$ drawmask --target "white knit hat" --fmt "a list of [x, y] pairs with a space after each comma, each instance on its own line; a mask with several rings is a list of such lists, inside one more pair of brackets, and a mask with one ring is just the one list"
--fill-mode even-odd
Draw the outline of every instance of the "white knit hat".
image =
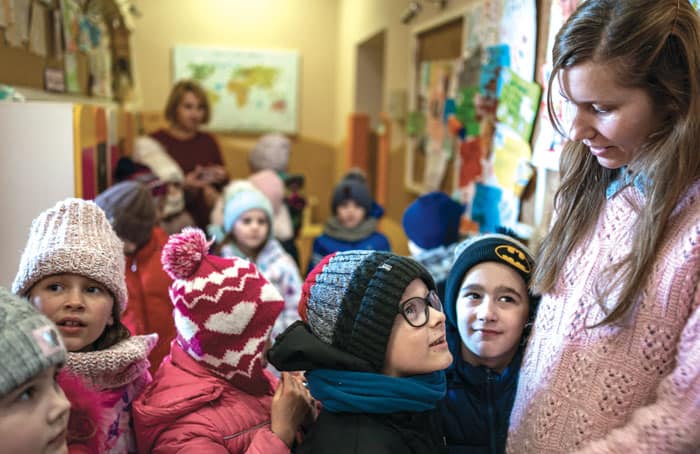
[[271, 169], [280, 172], [286, 171], [288, 166], [291, 143], [290, 139], [279, 133], [269, 133], [261, 137], [249, 154], [249, 163], [251, 168], [254, 172], [265, 169]]
[[132, 158], [135, 162], [149, 167], [160, 181], [172, 183], [180, 183], [184, 182], [184, 173], [180, 167], [170, 156], [160, 143], [151, 137], [147, 136], [140, 136], [135, 139]]
[[19, 269], [12, 286], [12, 292], [25, 296], [37, 282], [46, 277], [57, 274], [70, 273], [90, 278], [102, 284], [112, 293], [122, 312], [126, 309], [127, 295], [125, 276], [125, 262], [122, 242], [113, 230], [104, 213], [94, 202], [80, 199], [70, 198], [57, 203], [54, 207], [43, 212], [33, 221], [27, 243], [20, 260]]

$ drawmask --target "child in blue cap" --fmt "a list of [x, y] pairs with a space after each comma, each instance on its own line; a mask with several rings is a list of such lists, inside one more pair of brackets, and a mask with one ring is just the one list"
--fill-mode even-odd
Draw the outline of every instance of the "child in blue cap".
[[523, 352], [539, 299], [528, 290], [534, 263], [533, 258], [527, 247], [509, 236], [498, 234], [489, 234], [466, 240], [457, 247], [456, 258], [447, 280], [444, 305], [447, 319], [447, 339], [454, 361], [447, 373], [447, 395], [439, 405], [444, 433], [450, 453], [504, 453], [509, 419], [514, 400]]

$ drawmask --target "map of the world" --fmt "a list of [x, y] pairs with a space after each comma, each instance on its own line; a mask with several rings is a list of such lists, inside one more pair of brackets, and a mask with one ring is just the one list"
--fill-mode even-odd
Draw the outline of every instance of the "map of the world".
[[182, 79], [193, 79], [199, 82], [207, 93], [212, 109], [209, 129], [223, 131], [276, 131], [294, 134], [297, 130], [297, 112], [298, 68], [299, 56], [297, 52], [251, 50], [186, 46], [175, 46], [173, 55], [174, 81]]

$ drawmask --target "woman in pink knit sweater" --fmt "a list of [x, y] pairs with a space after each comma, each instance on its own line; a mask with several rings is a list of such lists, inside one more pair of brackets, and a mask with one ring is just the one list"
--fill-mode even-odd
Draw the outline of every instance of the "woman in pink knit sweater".
[[[559, 31], [553, 50], [553, 68], [547, 105], [559, 131], [570, 138], [561, 158], [561, 185], [555, 200], [555, 219], [539, 254], [533, 287], [544, 295], [523, 364], [509, 429], [508, 451], [512, 453], [700, 453], [700, 19], [688, 0], [588, 0], [579, 7]], [[563, 116], [557, 121], [550, 93], [557, 88], [568, 102]]]

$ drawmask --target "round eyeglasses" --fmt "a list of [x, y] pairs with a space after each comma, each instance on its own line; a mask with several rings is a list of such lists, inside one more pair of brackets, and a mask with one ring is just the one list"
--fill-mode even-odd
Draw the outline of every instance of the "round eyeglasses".
[[421, 327], [427, 324], [429, 320], [429, 311], [430, 307], [442, 313], [442, 304], [436, 292], [431, 290], [426, 297], [414, 297], [405, 301], [400, 304], [400, 312], [407, 322], [414, 327]]

